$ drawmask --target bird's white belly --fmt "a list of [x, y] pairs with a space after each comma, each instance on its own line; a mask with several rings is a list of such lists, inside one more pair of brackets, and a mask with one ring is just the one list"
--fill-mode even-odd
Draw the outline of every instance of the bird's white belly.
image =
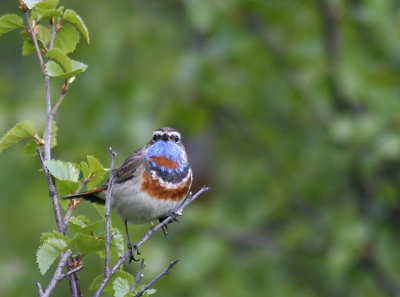
[[123, 183], [113, 185], [111, 199], [111, 207], [123, 218], [128, 220], [129, 222], [139, 224], [151, 221], [169, 215], [179, 207], [182, 201], [178, 201], [159, 199], [154, 198], [150, 196], [145, 192], [140, 190], [140, 183], [136, 182], [131, 182], [134, 180], [130, 180]]

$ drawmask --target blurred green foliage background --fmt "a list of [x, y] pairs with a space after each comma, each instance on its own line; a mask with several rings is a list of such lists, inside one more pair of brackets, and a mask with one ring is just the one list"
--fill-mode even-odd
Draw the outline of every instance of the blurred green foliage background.
[[[400, 173], [400, 2], [393, 0], [308, 0], [304, 1], [242, 0], [131, 1], [71, 0], [60, 3], [82, 15], [92, 38], [89, 46], [82, 41], [72, 57], [89, 65], [89, 69], [74, 82], [58, 114], [59, 140], [53, 154], [55, 158], [77, 163], [92, 154], [108, 165], [108, 147], [112, 146], [118, 153], [118, 165], [130, 153], [145, 144], [155, 128], [168, 125], [181, 131], [195, 175], [194, 191], [207, 184], [213, 189], [187, 208], [180, 224], [170, 225], [169, 240], [157, 233], [142, 249], [147, 264], [144, 281], [149, 281], [177, 257], [183, 260], [155, 286], [161, 296], [400, 296]], [[0, 296], [33, 296], [37, 294], [36, 281], [46, 285], [52, 272], [42, 277], [34, 263], [41, 233], [55, 229], [55, 223], [44, 177], [37, 159], [24, 154], [21, 144], [0, 154]], [[0, 38], [0, 129], [1, 135], [18, 121], [29, 119], [38, 127], [44, 128], [45, 118], [44, 86], [36, 56], [21, 57], [21, 40], [18, 32], [12, 32]], [[103, 270], [103, 262], [94, 256], [85, 257], [81, 279], [85, 297], [91, 280]], [[18, 12], [18, 0], [1, 0], [0, 15]], [[149, 226], [130, 226], [133, 237], [139, 239]], [[95, 217], [96, 213], [90, 205], [82, 204], [76, 212]], [[68, 296], [68, 287], [66, 282], [55, 291], [55, 296]], [[62, 82], [54, 80], [52, 88], [56, 99]], [[134, 274], [138, 263], [124, 267]], [[121, 220], [115, 215], [112, 222], [121, 227]]]

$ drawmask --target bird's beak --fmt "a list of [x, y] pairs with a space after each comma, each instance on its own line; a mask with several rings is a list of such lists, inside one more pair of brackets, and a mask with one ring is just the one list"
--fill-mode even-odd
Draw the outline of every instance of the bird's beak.
[[169, 140], [168, 136], [165, 134], [163, 134], [162, 140], [167, 141]]

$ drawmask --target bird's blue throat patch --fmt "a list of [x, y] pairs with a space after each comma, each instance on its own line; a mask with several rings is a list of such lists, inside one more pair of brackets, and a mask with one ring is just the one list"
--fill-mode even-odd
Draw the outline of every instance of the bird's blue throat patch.
[[[186, 172], [189, 166], [186, 160], [185, 152], [174, 142], [169, 140], [165, 141], [161, 140], [154, 143], [149, 149], [146, 155], [146, 160], [151, 163], [151, 167], [159, 170], [164, 173], [173, 174], [182, 173]], [[178, 164], [177, 168], [168, 168], [155, 163], [152, 157], [164, 157]]]

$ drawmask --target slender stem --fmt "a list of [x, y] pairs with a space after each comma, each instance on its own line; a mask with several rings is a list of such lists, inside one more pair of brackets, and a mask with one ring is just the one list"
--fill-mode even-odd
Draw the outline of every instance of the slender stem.
[[58, 191], [56, 187], [54, 179], [50, 172], [48, 170], [44, 162], [44, 160], [40, 149], [38, 146], [37, 151], [42, 168], [47, 180], [48, 184], [49, 195], [52, 201], [58, 230], [60, 233], [64, 233], [64, 226], [60, 208]]
[[68, 92], [69, 84], [68, 80], [65, 80], [65, 82], [61, 89], [61, 93], [59, 98], [53, 108], [50, 113], [51, 113], [53, 117], [55, 117], [58, 110], [65, 97], [66, 93]]
[[[136, 248], [140, 246], [145, 242], [158, 230], [176, 218], [178, 214], [182, 214], [183, 209], [205, 192], [209, 190], [209, 187], [203, 186], [195, 195], [191, 195], [191, 192], [186, 199], [178, 209], [177, 211], [169, 216], [163, 221], [153, 228], [150, 229], [144, 236], [136, 245]], [[105, 287], [110, 280], [113, 275], [119, 268], [130, 256], [130, 251], [128, 250], [125, 254], [121, 256], [111, 269], [108, 275], [105, 274], [102, 282], [95, 293], [94, 297], [99, 297], [103, 291]]]
[[141, 262], [140, 266], [136, 274], [133, 286], [130, 289], [130, 291], [133, 291], [137, 285], [141, 280], [143, 277], [144, 276], [143, 271], [146, 265], [145, 264], [144, 259], [142, 259]]
[[45, 67], [45, 65], [38, 43], [36, 36], [36, 34], [33, 29], [32, 26], [28, 11], [27, 9], [24, 13], [28, 26], [29, 32], [32, 38], [36, 52], [38, 57], [42, 72], [43, 76], [47, 75]]
[[52, 124], [55, 116], [51, 114], [52, 107], [51, 106], [51, 95], [50, 82], [50, 78], [47, 73], [46, 68], [39, 45], [37, 40], [35, 31], [32, 26], [28, 11], [26, 10], [24, 13], [28, 26], [29, 32], [32, 38], [34, 45], [39, 61], [45, 85], [46, 99], [47, 121], [47, 133], [45, 141], [44, 150], [44, 159], [48, 161], [51, 157], [51, 140]]
[[112, 236], [110, 232], [110, 215], [111, 197], [111, 193], [113, 182], [114, 177], [113, 175], [114, 161], [116, 154], [112, 149], [111, 146], [109, 150], [110, 160], [110, 176], [109, 178], [105, 201], [105, 209], [106, 231], [106, 235], [105, 258], [105, 270], [104, 274], [107, 278], [110, 274], [110, 252], [111, 238]]
[[[64, 219], [64, 229], [65, 233], [68, 227], [68, 224], [72, 215], [72, 213], [75, 208], [78, 204], [75, 204], [73, 198], [70, 202], [70, 204], [68, 209], [66, 212]], [[81, 184], [74, 194], [80, 193], [84, 187], [88, 184], [93, 176], [94, 172], [87, 177], [85, 179]]]
[[54, 16], [51, 20], [52, 32], [50, 41], [49, 46], [49, 50], [53, 48], [56, 35], [57, 31], [55, 23], [55, 21]]
[[169, 266], [156, 277], [151, 281], [141, 290], [133, 297], [138, 297], [142, 296], [145, 292], [159, 280], [164, 276], [168, 275], [169, 272], [172, 267], [179, 262], [179, 259], [177, 259], [169, 264]]

